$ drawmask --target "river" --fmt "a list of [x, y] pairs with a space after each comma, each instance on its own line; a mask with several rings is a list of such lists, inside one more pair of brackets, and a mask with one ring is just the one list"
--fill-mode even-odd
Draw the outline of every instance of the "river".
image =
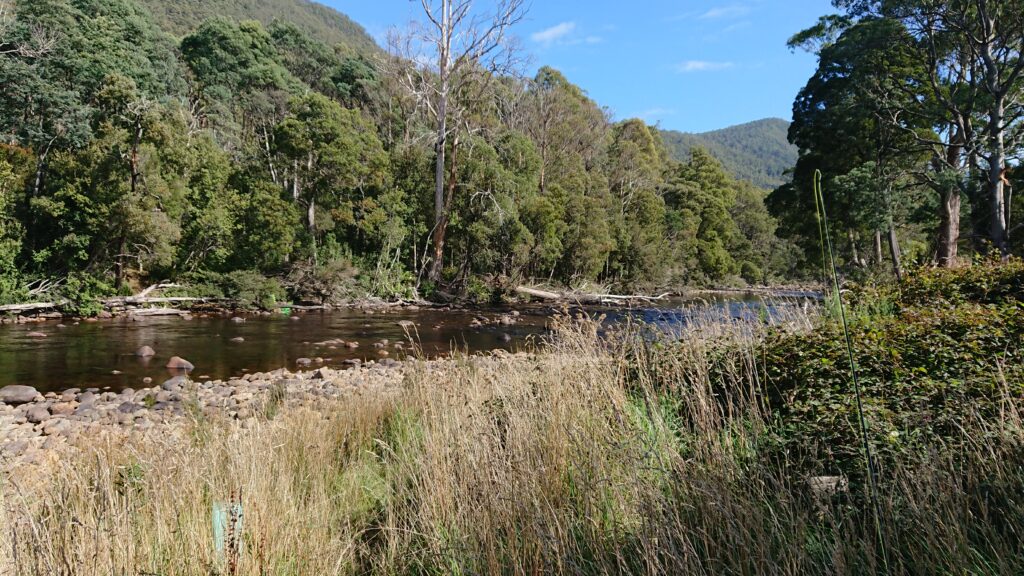
[[[240, 315], [244, 322], [233, 321], [231, 316], [124, 318], [94, 322], [0, 325], [0, 386], [25, 383], [43, 392], [64, 390], [72, 387], [108, 389], [141, 388], [147, 376], [157, 385], [170, 374], [164, 367], [171, 356], [181, 356], [196, 365], [191, 377], [219, 379], [282, 368], [294, 369], [320, 366], [343, 367], [346, 360], [400, 359], [411, 352], [402, 321], [412, 322], [420, 351], [431, 358], [457, 350], [472, 353], [497, 349], [515, 351], [538, 346], [554, 312], [550, 307], [518, 308], [512, 325], [500, 323], [500, 317], [514, 313], [510, 310], [467, 310], [401, 309], [365, 311], [349, 309], [266, 316]], [[699, 301], [672, 300], [643, 308], [587, 308], [587, 312], [606, 314], [611, 323], [629, 314], [663, 329], [671, 329], [697, 314], [710, 312], [733, 318], [755, 315], [764, 306], [760, 298], [750, 295], [738, 295]], [[151, 346], [157, 354], [150, 358], [135, 357], [135, 351], [143, 346]], [[359, 343], [359, 348], [349, 348], [342, 344], [318, 344], [332, 339]], [[481, 326], [473, 326], [476, 316], [491, 320]], [[299, 365], [300, 359], [313, 360], [311, 366]]]

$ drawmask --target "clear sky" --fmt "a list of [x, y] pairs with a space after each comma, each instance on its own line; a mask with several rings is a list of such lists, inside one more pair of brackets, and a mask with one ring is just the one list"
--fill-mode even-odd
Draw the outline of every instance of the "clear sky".
[[[630, 2], [606, 0], [576, 1], [530, 0], [528, 17], [514, 30], [530, 59], [528, 73], [545, 64], [557, 68], [601, 105], [609, 107], [617, 119], [638, 117], [667, 129], [701, 132], [768, 117], [790, 118], [793, 98], [815, 69], [814, 56], [789, 50], [784, 44], [792, 34], [813, 24], [822, 15], [833, 12], [829, 0], [634, 0]], [[364, 26], [383, 46], [387, 29], [421, 18], [420, 0], [319, 0], [343, 12]], [[482, 10], [491, 6], [489, 0], [477, 0]]]

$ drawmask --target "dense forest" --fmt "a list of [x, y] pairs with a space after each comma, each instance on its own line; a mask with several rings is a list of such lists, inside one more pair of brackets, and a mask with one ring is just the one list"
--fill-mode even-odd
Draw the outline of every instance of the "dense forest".
[[[0, 211], [0, 301], [130, 291], [160, 280], [180, 283], [199, 295], [237, 296], [242, 292], [315, 301], [336, 301], [368, 295], [387, 297], [459, 295], [478, 300], [496, 299], [521, 282], [612, 285], [631, 288], [659, 285], [762, 283], [790, 276], [800, 260], [792, 243], [778, 239], [759, 188], [731, 177], [711, 155], [697, 148], [682, 162], [672, 159], [658, 132], [640, 120], [612, 121], [610, 113], [556, 70], [544, 67], [531, 79], [493, 65], [507, 48], [499, 38], [490, 54], [465, 53], [449, 70], [400, 51], [369, 48], [365, 33], [351, 26], [331, 35], [323, 31], [347, 20], [305, 2], [193, 2], [168, 4], [143, 0], [22, 0], [4, 3], [0, 33]], [[440, 78], [446, 87], [444, 113], [438, 114]], [[263, 22], [214, 15], [259, 16]]]
[[694, 148], [704, 148], [723, 165], [728, 172], [737, 179], [750, 182], [761, 188], [772, 189], [788, 181], [790, 171], [795, 164], [798, 156], [798, 148], [788, 141], [789, 122], [781, 119], [771, 118], [704, 133], [691, 133], [663, 130], [661, 136], [673, 158], [686, 162]]

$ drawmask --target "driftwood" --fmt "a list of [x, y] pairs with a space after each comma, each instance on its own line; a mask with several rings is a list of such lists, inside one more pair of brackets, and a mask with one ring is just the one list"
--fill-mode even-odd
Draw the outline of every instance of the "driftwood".
[[187, 311], [173, 308], [148, 308], [144, 309], [138, 309], [130, 311], [130, 315], [136, 317], [162, 316], [185, 315], [189, 313]]
[[517, 293], [540, 299], [558, 301], [563, 300], [587, 304], [623, 304], [635, 301], [652, 302], [664, 300], [672, 294], [669, 292], [656, 296], [630, 295], [604, 294], [576, 293], [558, 293], [521, 286], [516, 288]]
[[130, 297], [123, 297], [104, 300], [103, 304], [108, 307], [126, 305], [162, 304], [182, 302], [204, 302], [210, 299], [205, 298], [185, 297], [144, 297], [132, 296]]
[[282, 303], [278, 303], [276, 306], [277, 309], [309, 310], [324, 310], [332, 308], [327, 305], [302, 305]]
[[516, 287], [516, 292], [539, 299], [546, 300], [560, 300], [564, 298], [562, 294], [530, 288], [522, 286]]
[[58, 308], [67, 302], [46, 302], [44, 303], [37, 303], [15, 304], [0, 306], [0, 313], [12, 312], [19, 313]]

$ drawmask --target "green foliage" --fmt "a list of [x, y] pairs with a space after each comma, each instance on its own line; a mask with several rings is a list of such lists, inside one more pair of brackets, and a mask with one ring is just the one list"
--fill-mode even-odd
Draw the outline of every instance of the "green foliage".
[[943, 307], [969, 303], [1000, 306], [1024, 302], [1024, 260], [1015, 258], [1004, 264], [999, 264], [992, 262], [982, 262], [974, 265], [955, 268], [925, 268], [914, 273], [900, 287], [899, 302], [901, 306], [910, 308]]
[[92, 276], [80, 273], [69, 275], [58, 291], [60, 297], [67, 302], [62, 306], [63, 310], [72, 315], [82, 317], [94, 317], [103, 310], [102, 299], [117, 294], [113, 287]]
[[[953, 448], [985, 443], [986, 430], [976, 424], [997, 421], [1005, 415], [1005, 400], [1024, 394], [1024, 359], [1019, 343], [1024, 336], [1024, 311], [1018, 297], [1024, 272], [1019, 264], [1009, 268], [986, 266], [950, 271], [924, 271], [913, 274], [900, 297], [885, 291], [856, 295], [851, 329], [854, 353], [862, 388], [872, 446], [887, 467], [914, 454], [928, 453], [928, 447], [938, 442]], [[855, 406], [843, 335], [837, 321], [829, 319], [808, 334], [777, 334], [768, 339], [759, 353], [770, 385], [767, 401], [780, 427], [779, 448], [816, 471], [859, 475], [863, 469]]]

